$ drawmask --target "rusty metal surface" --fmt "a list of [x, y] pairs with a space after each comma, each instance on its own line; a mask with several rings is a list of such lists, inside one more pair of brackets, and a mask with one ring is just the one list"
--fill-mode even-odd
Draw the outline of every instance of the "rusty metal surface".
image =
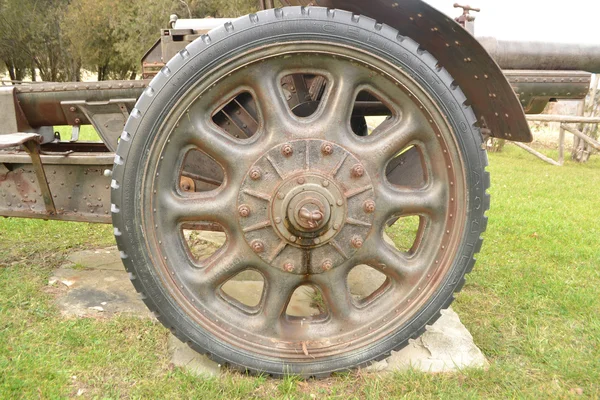
[[45, 205], [47, 215], [56, 215], [56, 210], [47, 178], [44, 167], [41, 161], [40, 154], [40, 148], [38, 140], [28, 140], [22, 146], [29, 155], [31, 159], [33, 168], [36, 176], [39, 189]]
[[102, 82], [53, 83], [43, 83], [32, 85], [20, 85], [15, 87], [16, 96], [28, 122], [32, 127], [62, 125], [80, 125], [91, 124], [85, 113], [76, 106], [63, 107], [63, 103], [84, 101], [88, 104], [108, 102], [112, 99], [127, 99], [138, 98], [142, 91], [147, 85], [149, 81], [104, 81]]
[[[528, 142], [532, 140], [531, 132], [524, 115], [524, 111], [498, 65], [489, 55], [479, 42], [457, 23], [421, 0], [315, 0], [311, 2], [315, 5], [341, 9], [364, 15], [391, 26], [398, 30], [401, 35], [412, 38], [435, 57], [440, 63], [454, 78], [465, 94], [479, 119], [482, 126], [491, 130], [492, 136], [509, 140]], [[297, 5], [304, 2], [297, 0], [286, 0], [282, 3]]]
[[580, 71], [550, 71], [528, 70], [507, 70], [503, 71], [509, 82], [517, 94], [526, 114], [538, 114], [542, 112], [549, 101], [568, 99], [576, 100], [586, 98], [591, 80], [591, 73]]
[[[114, 155], [98, 154], [73, 155], [72, 158], [58, 155], [49, 156], [41, 154], [40, 159], [51, 198], [44, 197], [45, 191], [40, 190], [40, 182], [43, 177], [32, 163], [30, 155], [22, 151], [0, 151], [0, 215], [4, 216], [38, 218], [74, 221], [110, 223], [110, 178], [104, 176], [104, 171], [112, 167]], [[56, 213], [50, 214], [46, 204], [54, 203]], [[66, 159], [74, 164], [62, 164]]]

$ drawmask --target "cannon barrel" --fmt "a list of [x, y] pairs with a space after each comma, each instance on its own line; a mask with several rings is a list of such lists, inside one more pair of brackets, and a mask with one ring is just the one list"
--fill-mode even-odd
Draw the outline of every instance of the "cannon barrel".
[[584, 71], [595, 73], [600, 73], [600, 45], [586, 44], [568, 44], [544, 42], [518, 41], [505, 41], [490, 37], [482, 37], [477, 39], [496, 61], [502, 69], [543, 70]]

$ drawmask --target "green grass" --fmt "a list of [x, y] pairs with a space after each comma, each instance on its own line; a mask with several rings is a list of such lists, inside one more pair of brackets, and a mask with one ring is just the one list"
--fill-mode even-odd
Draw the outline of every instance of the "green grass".
[[579, 389], [587, 399], [600, 397], [600, 177], [600, 157], [596, 156], [585, 166], [569, 162], [562, 168], [553, 167], [508, 144], [503, 153], [490, 155], [492, 207], [485, 242], [476, 266], [453, 306], [490, 362], [489, 370], [466, 370], [458, 373], [429, 375], [412, 371], [383, 377], [356, 372], [338, 375], [325, 381], [278, 380], [248, 377], [232, 372], [217, 379], [199, 379], [170, 366], [166, 354], [167, 330], [155, 323], [122, 317], [111, 320], [62, 318], [52, 302], [53, 296], [45, 287], [48, 278], [71, 249], [104, 246], [113, 244], [109, 226], [0, 218], [0, 398], [59, 398], [76, 396], [78, 389], [84, 389], [83, 398], [225, 398], [238, 399], [261, 398], [305, 398], [384, 399], [403, 396], [407, 398], [570, 398]]
[[[79, 141], [84, 142], [100, 142], [102, 141], [96, 130], [90, 125], [84, 125], [80, 127]], [[72, 126], [55, 126], [54, 131], [59, 133], [61, 137], [61, 140], [66, 141], [70, 140], [72, 133]]]

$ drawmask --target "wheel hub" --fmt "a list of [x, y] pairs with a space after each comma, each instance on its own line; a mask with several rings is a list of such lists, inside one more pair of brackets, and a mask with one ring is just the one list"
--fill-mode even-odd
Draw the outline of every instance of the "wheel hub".
[[339, 145], [315, 139], [293, 141], [274, 147], [257, 160], [249, 170], [240, 189], [238, 198], [239, 220], [246, 241], [260, 257], [274, 267], [298, 274], [314, 274], [323, 272], [340, 265], [350, 259], [370, 233], [374, 215], [363, 205], [374, 204], [372, 181], [357, 158]]

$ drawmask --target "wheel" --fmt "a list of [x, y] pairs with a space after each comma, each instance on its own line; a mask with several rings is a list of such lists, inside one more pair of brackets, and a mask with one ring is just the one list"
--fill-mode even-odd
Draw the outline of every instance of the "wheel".
[[[383, 358], [421, 334], [452, 301], [474, 263], [474, 255], [480, 248], [489, 202], [487, 160], [474, 114], [449, 74], [413, 40], [399, 36], [394, 29], [344, 11], [319, 8], [292, 7], [261, 12], [230, 22], [191, 43], [164, 67], [138, 101], [120, 139], [113, 172], [112, 193], [114, 232], [124, 263], [134, 285], [156, 317], [180, 339], [219, 363], [251, 372], [275, 375], [326, 376], [332, 372], [359, 367]], [[262, 290], [256, 304], [247, 304], [228, 295], [223, 287], [239, 274], [250, 270], [262, 279]], [[350, 290], [348, 276], [359, 265], [368, 265], [386, 278], [376, 290], [359, 300]], [[185, 233], [192, 230], [225, 232], [225, 245], [205, 259], [194, 254]], [[294, 291], [305, 284], [313, 288], [321, 308], [317, 315], [295, 316], [287, 310]], [[368, 136], [352, 130], [351, 119], [364, 109], [387, 110], [388, 117]], [[390, 225], [415, 215], [414, 237], [405, 249], [386, 243]], [[379, 102], [356, 101], [362, 91]], [[300, 99], [302, 115], [294, 114], [293, 99]], [[294, 82], [303, 82], [303, 94]]]

